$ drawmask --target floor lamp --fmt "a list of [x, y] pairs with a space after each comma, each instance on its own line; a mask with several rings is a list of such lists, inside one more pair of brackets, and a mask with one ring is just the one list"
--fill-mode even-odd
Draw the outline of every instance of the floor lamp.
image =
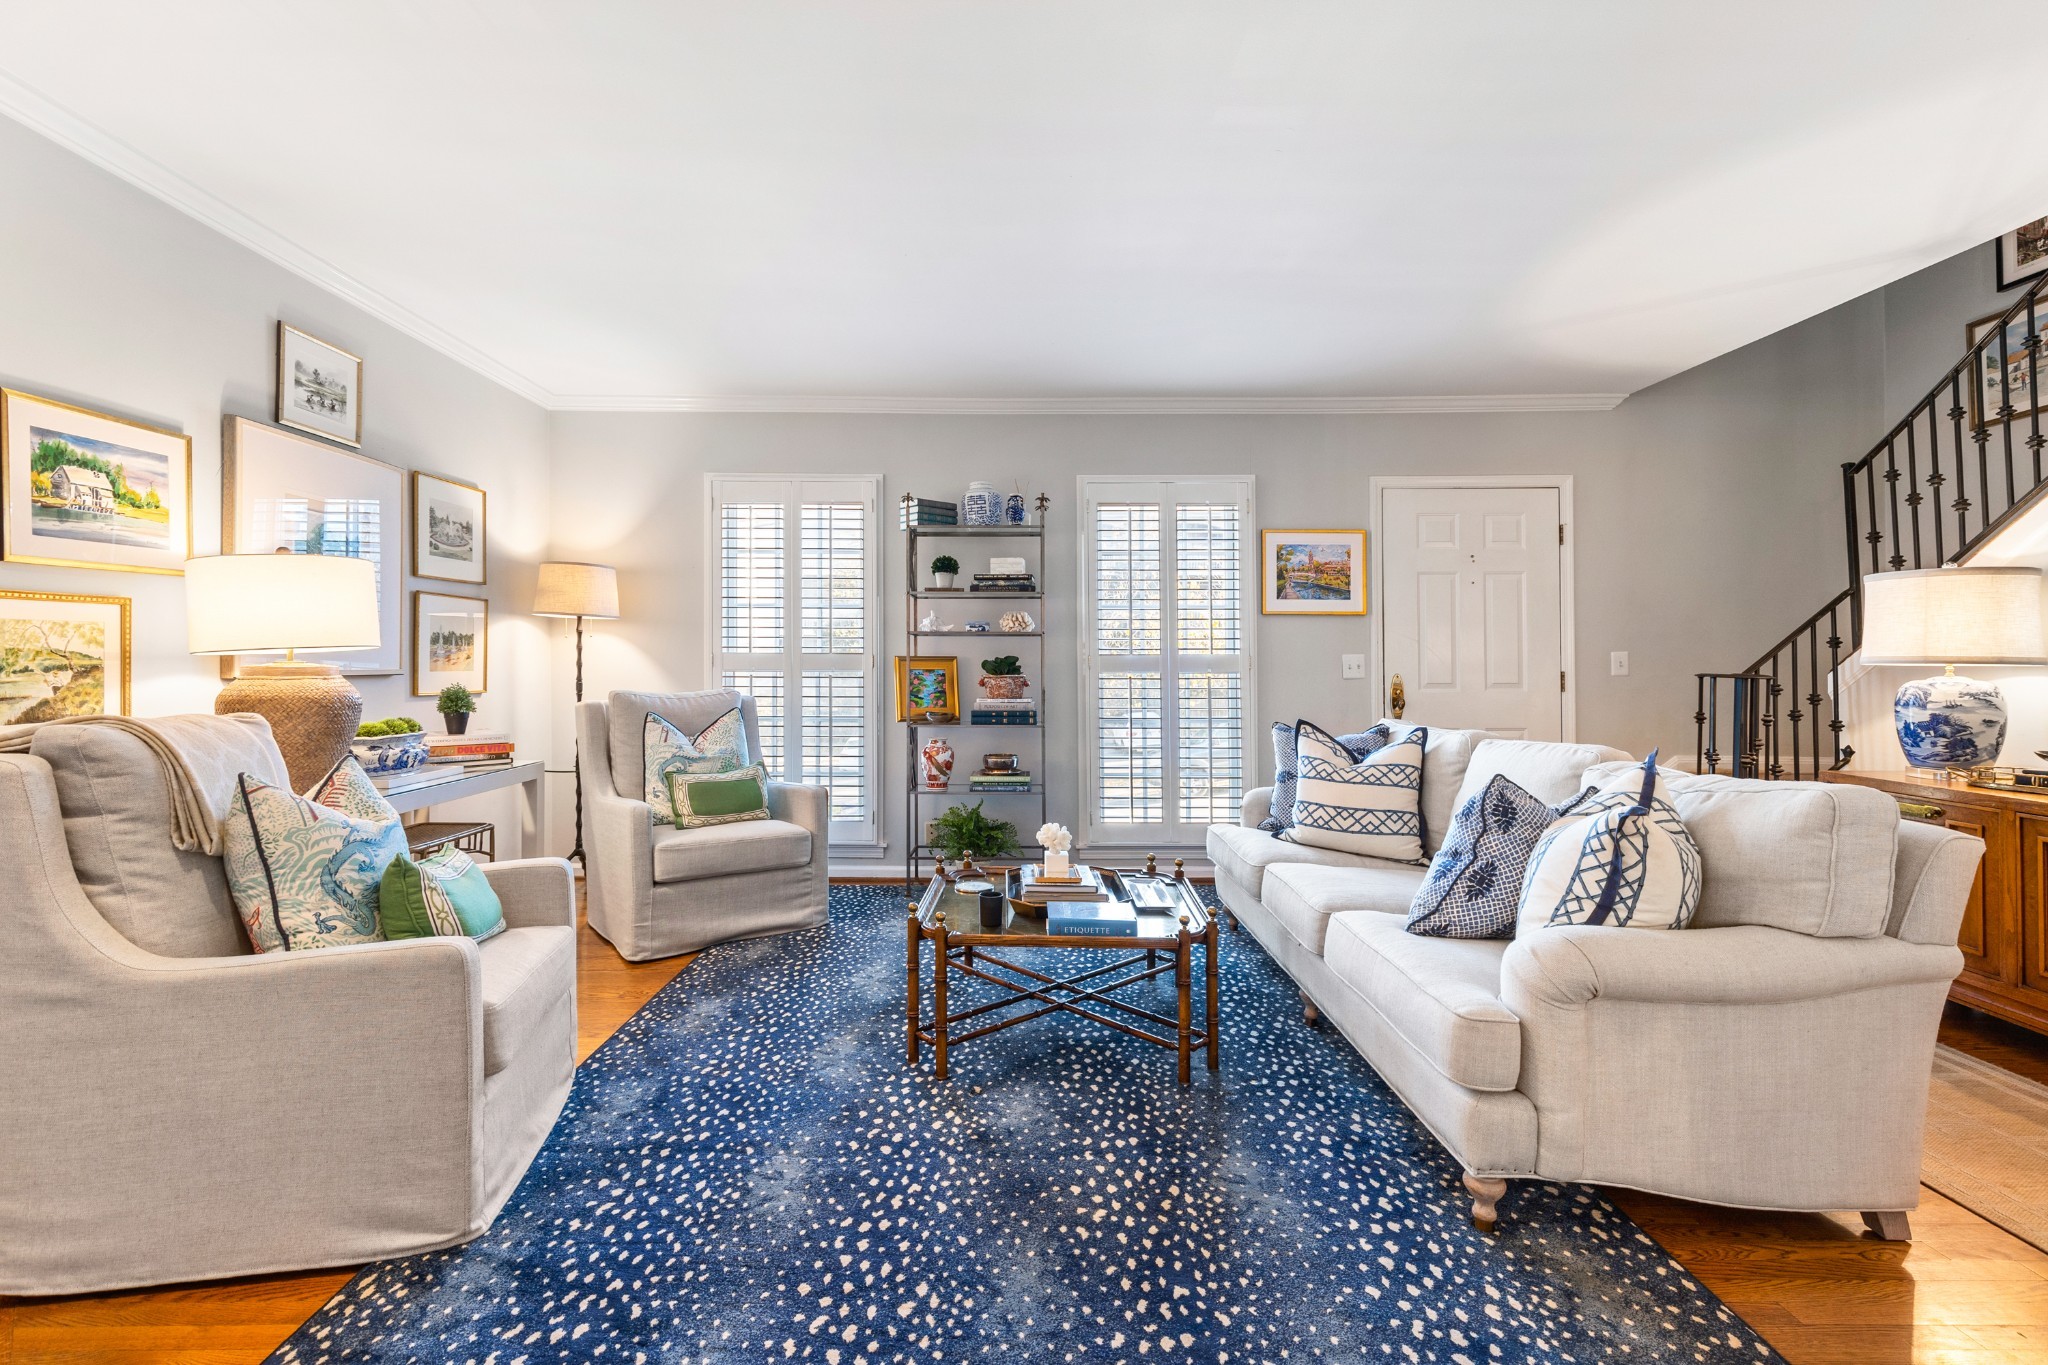
[[[583, 620], [619, 618], [616, 572], [612, 566], [572, 562], [548, 562], [540, 565], [533, 614], [545, 617], [574, 618], [576, 625], [575, 701], [583, 700]], [[585, 863], [579, 739], [576, 752], [575, 843], [570, 857], [581, 865]]]

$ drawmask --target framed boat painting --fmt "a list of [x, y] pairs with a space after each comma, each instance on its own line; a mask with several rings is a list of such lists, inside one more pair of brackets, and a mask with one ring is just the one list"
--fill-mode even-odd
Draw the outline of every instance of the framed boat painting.
[[488, 603], [485, 599], [416, 590], [413, 595], [413, 623], [414, 641], [412, 691], [415, 697], [434, 696], [450, 684], [461, 684], [477, 694], [488, 690]]
[[338, 555], [367, 559], [375, 565], [381, 642], [377, 650], [301, 654], [306, 661], [334, 664], [347, 674], [388, 675], [402, 672], [405, 625], [401, 595], [404, 564], [403, 471], [373, 458], [246, 418], [230, 416], [223, 422], [223, 553], [270, 553], [284, 548], [296, 553]]
[[93, 715], [128, 715], [131, 710], [131, 602], [128, 598], [0, 590], [0, 725], [26, 724]]
[[360, 447], [362, 426], [361, 398], [363, 367], [361, 358], [279, 321], [278, 336], [278, 365], [275, 418], [279, 425], [315, 434], [354, 448]]
[[0, 556], [10, 562], [181, 576], [192, 551], [192, 459], [188, 435], [22, 392], [0, 389]]
[[1361, 530], [1300, 529], [1262, 531], [1262, 613], [1267, 614], [1299, 615], [1367, 613], [1366, 533]]
[[412, 570], [415, 577], [477, 585], [486, 584], [486, 495], [482, 489], [467, 484], [415, 471], [412, 476], [413, 511]]

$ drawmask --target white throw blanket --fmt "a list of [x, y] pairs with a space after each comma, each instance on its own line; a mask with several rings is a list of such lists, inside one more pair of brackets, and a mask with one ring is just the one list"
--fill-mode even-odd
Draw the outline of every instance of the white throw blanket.
[[[170, 798], [174, 848], [219, 856], [223, 850], [223, 824], [240, 775], [245, 773], [266, 783], [290, 789], [288, 773], [267, 721], [252, 714], [186, 715], [142, 719], [107, 715], [66, 718], [45, 723], [50, 726], [81, 724], [109, 725], [133, 735], [149, 747], [160, 766]], [[40, 725], [0, 727], [0, 752], [27, 752]]]

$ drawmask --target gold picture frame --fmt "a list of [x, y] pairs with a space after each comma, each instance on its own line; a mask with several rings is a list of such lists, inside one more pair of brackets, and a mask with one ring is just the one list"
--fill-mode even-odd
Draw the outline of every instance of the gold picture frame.
[[364, 364], [363, 358], [279, 320], [277, 338], [277, 362], [274, 420], [278, 424], [359, 450], [362, 436], [362, 396]]
[[[412, 596], [412, 696], [419, 697], [436, 696], [446, 686], [458, 682], [479, 695], [488, 691], [488, 652], [489, 604], [488, 599], [416, 589]], [[451, 618], [467, 618], [468, 630]], [[445, 634], [459, 637], [445, 641], [437, 637]]]
[[1364, 530], [1303, 528], [1262, 530], [1260, 570], [1262, 615], [1366, 615], [1368, 608], [1367, 534]]
[[[412, 512], [411, 569], [414, 578], [482, 587], [487, 583], [488, 530], [487, 525], [487, 494], [483, 488], [463, 481], [414, 470], [411, 475]], [[444, 551], [437, 536], [436, 518], [460, 518], [471, 514], [468, 495], [474, 495], [473, 524], [461, 526], [471, 558], [466, 561], [453, 551], [464, 547], [452, 544]], [[447, 517], [443, 517], [433, 496], [438, 491], [444, 491], [444, 500], [451, 504]], [[474, 563], [473, 577], [462, 571], [465, 563]]]
[[[193, 462], [191, 437], [181, 432], [22, 391], [0, 388], [0, 561], [24, 564], [180, 576], [193, 553]], [[78, 451], [76, 461], [47, 472], [34, 468], [40, 447], [54, 443], [66, 443]], [[79, 478], [69, 493], [39, 488], [38, 479], [73, 473]], [[147, 484], [142, 503], [126, 496]], [[160, 520], [164, 526], [160, 537], [150, 527]]]
[[[957, 717], [961, 714], [957, 656], [894, 656], [894, 671], [897, 717], [898, 722], [925, 722], [936, 713]], [[913, 701], [912, 690], [914, 686], [919, 689], [917, 699]], [[929, 685], [935, 678], [938, 684], [936, 692]]]
[[[0, 590], [0, 725], [56, 719], [72, 715], [132, 715], [132, 599], [123, 597], [10, 590]], [[51, 714], [37, 714], [45, 701], [57, 702], [76, 683], [76, 669], [53, 669], [47, 661], [25, 661], [21, 650], [39, 645], [50, 653], [77, 654], [81, 645], [90, 647], [90, 637], [59, 642], [49, 635], [47, 626], [15, 642], [9, 622], [37, 619], [52, 621], [61, 614], [67, 625], [101, 628], [101, 709], [96, 710], [54, 708]], [[8, 610], [7, 604], [19, 602], [61, 604], [104, 609], [96, 612], [45, 613], [38, 619], [25, 612]], [[64, 671], [65, 679], [53, 686], [49, 674]], [[110, 689], [118, 678], [118, 696]], [[30, 672], [42, 675], [30, 680]]]

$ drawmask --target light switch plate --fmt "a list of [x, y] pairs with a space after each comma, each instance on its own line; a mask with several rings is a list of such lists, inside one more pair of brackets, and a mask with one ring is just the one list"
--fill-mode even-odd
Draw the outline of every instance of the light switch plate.
[[1610, 676], [1629, 676], [1629, 657], [1626, 651], [1615, 651], [1610, 654]]
[[1363, 680], [1366, 675], [1366, 656], [1362, 654], [1346, 654], [1340, 657], [1342, 678]]

